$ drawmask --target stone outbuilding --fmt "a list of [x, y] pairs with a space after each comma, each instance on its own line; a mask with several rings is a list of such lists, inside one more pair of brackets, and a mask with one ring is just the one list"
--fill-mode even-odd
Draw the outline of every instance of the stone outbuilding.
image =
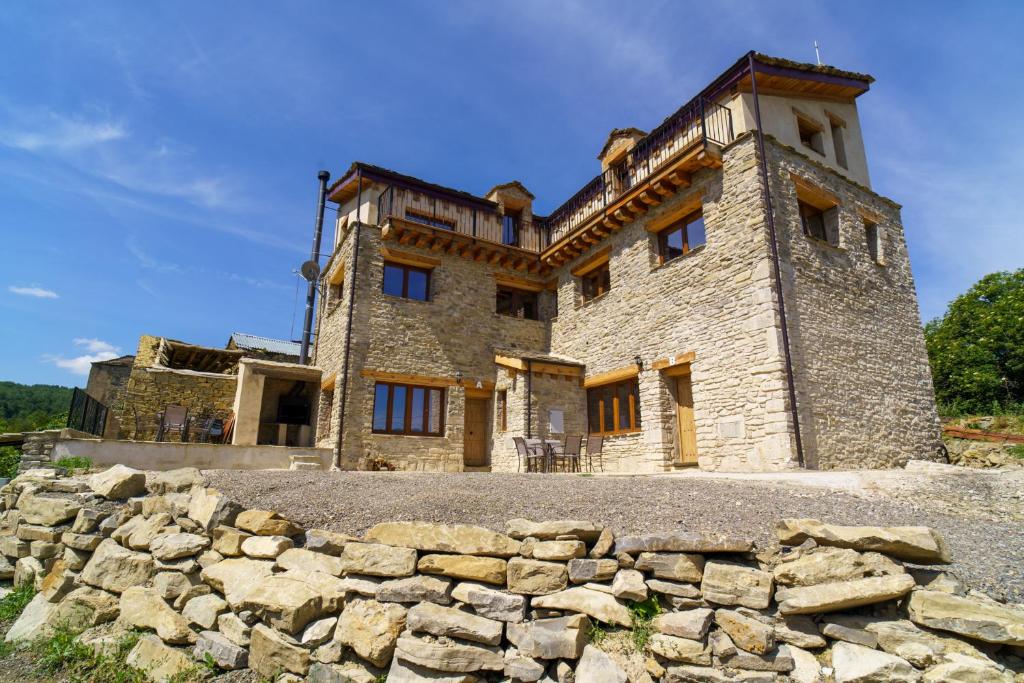
[[940, 457], [939, 426], [899, 205], [872, 191], [856, 103], [874, 79], [864, 74], [748, 53], [647, 134], [636, 128], [614, 129], [599, 154], [599, 174], [546, 216], [536, 212], [534, 195], [519, 181], [500, 184], [481, 197], [357, 161], [328, 190], [338, 215], [330, 259], [323, 269], [314, 362], [322, 372], [317, 443], [335, 450], [336, 464], [344, 469], [375, 467], [445, 471], [479, 469], [514, 471], [521, 466], [512, 438], [601, 434], [605, 471], [661, 472], [694, 465], [719, 471], [898, 466], [911, 459]]

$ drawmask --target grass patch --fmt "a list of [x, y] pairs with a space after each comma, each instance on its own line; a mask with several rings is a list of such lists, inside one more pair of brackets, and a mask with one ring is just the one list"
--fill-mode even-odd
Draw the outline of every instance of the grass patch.
[[86, 471], [92, 468], [93, 464], [89, 458], [78, 456], [70, 456], [57, 460], [54, 466], [66, 469], [70, 472], [81, 470]]
[[42, 673], [77, 683], [145, 683], [148, 679], [144, 672], [127, 665], [126, 658], [142, 634], [135, 632], [129, 632], [111, 648], [101, 653], [78, 641], [78, 633], [65, 627], [58, 627], [52, 636], [35, 641], [31, 647], [37, 670]]
[[606, 638], [608, 633], [599, 622], [591, 622], [591, 625], [589, 633], [589, 642], [599, 649]]
[[655, 617], [661, 613], [662, 609], [657, 597], [653, 595], [647, 599], [639, 602], [631, 602], [628, 606], [632, 625], [631, 636], [632, 643], [638, 652], [643, 651], [652, 634], [652, 623]]
[[0, 622], [7, 622], [12, 621], [18, 617], [28, 603], [32, 600], [36, 593], [33, 583], [29, 582], [15, 588], [0, 600]]
[[1024, 459], [1024, 444], [1017, 444], [1012, 446], [1008, 449], [1010, 454], [1017, 458]]

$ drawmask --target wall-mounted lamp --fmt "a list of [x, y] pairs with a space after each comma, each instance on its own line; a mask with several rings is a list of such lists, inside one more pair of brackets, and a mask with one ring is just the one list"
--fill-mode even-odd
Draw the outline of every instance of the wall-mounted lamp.
[[634, 361], [638, 369], [639, 370], [643, 370], [643, 360], [641, 356], [639, 355], [634, 356]]
[[463, 382], [463, 373], [459, 370], [455, 372], [455, 376], [456, 384], [460, 386], [461, 386]]

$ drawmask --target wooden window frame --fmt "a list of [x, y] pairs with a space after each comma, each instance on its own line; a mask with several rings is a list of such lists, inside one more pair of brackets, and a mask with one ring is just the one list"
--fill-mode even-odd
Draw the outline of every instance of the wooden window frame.
[[[496, 303], [495, 312], [500, 315], [517, 319], [534, 320], [540, 320], [539, 303], [539, 297], [538, 292], [515, 287], [499, 282], [496, 287]], [[499, 298], [502, 292], [511, 293], [511, 311], [504, 312], [498, 308]], [[533, 317], [526, 315], [526, 308], [522, 305], [532, 300]], [[517, 309], [523, 314], [521, 315], [515, 314]]]
[[[519, 247], [522, 240], [522, 209], [516, 209], [506, 208], [501, 218], [501, 243], [508, 246]], [[510, 231], [513, 239], [507, 239], [506, 234], [506, 230]]]
[[[705, 230], [705, 241], [693, 248], [689, 247], [689, 226], [698, 220], [704, 218], [702, 208], [691, 212], [657, 233], [658, 242], [659, 260], [661, 264], [677, 259], [706, 244], [706, 223], [704, 224]], [[678, 231], [682, 231], [683, 243], [683, 253], [677, 256], [668, 257], [668, 237]]]
[[[429, 437], [443, 437], [445, 432], [446, 392], [444, 388], [405, 383], [379, 382], [374, 383], [374, 403], [371, 415], [371, 431], [375, 434], [403, 435]], [[413, 396], [416, 389], [423, 390], [423, 431], [412, 431], [412, 408]], [[393, 422], [394, 397], [396, 388], [404, 388], [405, 392], [403, 429], [399, 430], [392, 428]], [[385, 429], [377, 429], [373, 424], [377, 411], [377, 388], [381, 386], [387, 386], [387, 392], [385, 415]], [[429, 431], [430, 417], [430, 399], [432, 392], [438, 392], [440, 396], [438, 407], [438, 431]]]
[[[606, 436], [613, 436], [639, 433], [642, 429], [642, 423], [639, 399], [639, 378], [635, 376], [627, 379], [591, 387], [587, 389], [587, 422], [590, 434]], [[618, 424], [621, 414], [620, 393], [619, 388], [628, 386], [629, 416], [629, 424], [625, 426]], [[612, 402], [612, 416], [614, 425], [605, 425], [605, 401], [610, 398]], [[599, 395], [596, 401], [597, 411], [597, 430], [593, 429], [594, 425], [590, 411], [593, 403], [591, 397], [595, 394]]]
[[584, 274], [580, 276], [581, 292], [584, 303], [592, 301], [607, 293], [611, 288], [610, 267], [608, 261], [605, 261]]
[[[825, 213], [827, 211], [798, 198], [798, 205], [802, 230], [805, 236], [816, 241], [823, 242], [827, 244], [832, 244], [828, 239], [828, 230]], [[815, 234], [810, 223], [808, 214], [813, 212], [820, 219], [821, 231], [821, 235]]]
[[[402, 271], [402, 294], [392, 294], [385, 291], [386, 277], [382, 278], [382, 292], [387, 295], [410, 300], [428, 302], [432, 300], [431, 292], [432, 282], [432, 269], [430, 268], [402, 263], [394, 261], [384, 260], [382, 273], [386, 273], [388, 267], [399, 269]], [[426, 282], [425, 289], [427, 298], [421, 299], [409, 296], [409, 273], [413, 271], [424, 273], [426, 277]]]

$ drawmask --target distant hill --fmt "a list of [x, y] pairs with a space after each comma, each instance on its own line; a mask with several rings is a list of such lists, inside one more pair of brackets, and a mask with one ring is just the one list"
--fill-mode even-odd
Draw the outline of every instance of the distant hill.
[[48, 426], [56, 426], [55, 422], [63, 424], [61, 416], [66, 415], [69, 406], [72, 388], [54, 385], [28, 385], [6, 381], [0, 381], [0, 432], [9, 431], [23, 431], [37, 429]]

